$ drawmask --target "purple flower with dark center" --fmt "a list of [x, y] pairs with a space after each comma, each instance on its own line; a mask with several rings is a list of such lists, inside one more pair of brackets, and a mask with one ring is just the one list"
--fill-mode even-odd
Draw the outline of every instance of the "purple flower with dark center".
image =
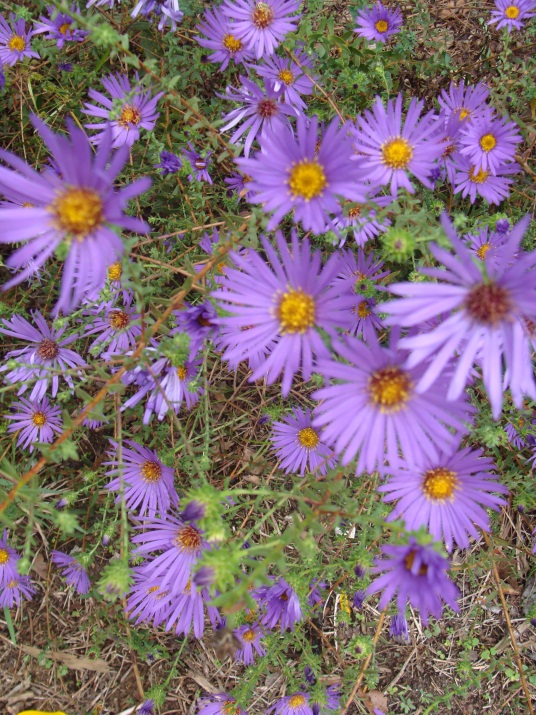
[[314, 701], [310, 700], [310, 704], [313, 715], [334, 715], [340, 711], [341, 684], [336, 683], [327, 687], [324, 692], [320, 694], [320, 698]]
[[492, 263], [496, 265], [500, 258], [500, 250], [507, 238], [505, 234], [497, 232], [489, 232], [488, 227], [484, 227], [477, 235], [470, 234], [463, 236], [470, 251], [482, 261], [486, 263]]
[[107, 360], [113, 356], [123, 354], [135, 347], [136, 343], [142, 332], [141, 315], [132, 304], [134, 294], [127, 294], [122, 308], [117, 307], [115, 298], [84, 312], [85, 317], [91, 319], [91, 327], [84, 329], [84, 336], [100, 333], [89, 347], [89, 351], [96, 356], [102, 355]]
[[349, 330], [349, 334], [356, 336], [367, 342], [374, 339], [378, 332], [385, 330], [385, 326], [382, 320], [378, 317], [374, 311], [376, 304], [375, 298], [367, 298], [356, 296], [355, 300], [355, 304], [351, 311], [353, 318], [353, 322]]
[[309, 407], [305, 412], [299, 408], [294, 408], [291, 414], [286, 416], [282, 422], [274, 422], [272, 426], [273, 433], [271, 440], [282, 469], [288, 474], [298, 472], [302, 476], [308, 471], [317, 475], [323, 475], [335, 466], [337, 461], [333, 454], [333, 449], [322, 441], [321, 432], [313, 429]]
[[469, 548], [469, 537], [478, 538], [479, 534], [475, 524], [484, 531], [490, 531], [490, 522], [486, 509], [498, 510], [507, 503], [495, 493], [508, 494], [508, 489], [498, 482], [493, 461], [483, 457], [483, 451], [466, 448], [441, 453], [436, 459], [424, 458], [416, 460], [415, 466], [411, 468], [400, 465], [391, 468], [389, 480], [377, 489], [384, 494], [383, 502], [399, 501], [386, 520], [404, 519], [407, 531], [416, 531], [424, 525], [436, 540], [444, 540], [447, 550], [451, 552], [455, 544], [460, 548]]
[[19, 561], [20, 557], [16, 551], [7, 543], [7, 530], [4, 530], [2, 539], [0, 539], [0, 588], [7, 586], [7, 584], [18, 576], [17, 562]]
[[[148, 516], [151, 520], [158, 512], [163, 518], [171, 507], [176, 507], [178, 503], [178, 496], [174, 487], [174, 473], [173, 469], [164, 465], [160, 460], [157, 453], [131, 440], [124, 440], [128, 448], [123, 446], [121, 461], [119, 458], [118, 443], [111, 441], [116, 452], [110, 452], [109, 456], [113, 458], [111, 462], [103, 463], [112, 467], [106, 474], [110, 476], [118, 476], [107, 485], [107, 490], [120, 492], [123, 487], [126, 507], [132, 511], [136, 511], [137, 518]], [[122, 498], [120, 493], [114, 503], [119, 504]]]
[[249, 190], [259, 192], [250, 202], [262, 204], [266, 212], [274, 211], [267, 228], [271, 230], [277, 227], [284, 215], [292, 211], [295, 224], [301, 222], [304, 230], [311, 230], [317, 234], [325, 233], [326, 224], [330, 222], [330, 215], [340, 215], [339, 196], [358, 202], [366, 201], [367, 188], [364, 183], [364, 173], [351, 158], [351, 141], [344, 128], [339, 128], [338, 120], [334, 119], [325, 130], [318, 146], [318, 117], [307, 119], [301, 115], [297, 118], [296, 136], [292, 129], [282, 124], [276, 126], [273, 131], [267, 131], [260, 139], [261, 150], [251, 158], [240, 158], [235, 161], [242, 171], [250, 177]]
[[[45, 39], [56, 40], [58, 49], [63, 48], [65, 42], [82, 42], [90, 33], [75, 26], [73, 17], [65, 13], [59, 12], [54, 6], [47, 7], [48, 17], [40, 16], [39, 21], [35, 21], [35, 28], [32, 34], [48, 33]], [[71, 13], [78, 14], [78, 9], [73, 3], [71, 6]]]
[[504, 164], [499, 166], [495, 175], [490, 172], [479, 169], [462, 155], [458, 153], [456, 157], [454, 183], [454, 193], [462, 193], [462, 198], [469, 196], [471, 203], [475, 202], [478, 195], [491, 204], [498, 204], [510, 194], [510, 187], [513, 182], [507, 175], [518, 173], [520, 169], [516, 164]]
[[489, 90], [484, 84], [470, 85], [466, 87], [463, 79], [457, 87], [452, 81], [448, 91], [442, 90], [438, 100], [447, 118], [451, 115], [455, 115], [458, 120], [469, 120], [480, 113], [486, 106], [486, 102], [489, 96]]
[[265, 613], [260, 623], [270, 629], [275, 628], [279, 622], [280, 630], [282, 634], [288, 627], [292, 632], [294, 629], [294, 624], [302, 620], [302, 612], [299, 598], [295, 592], [287, 582], [282, 577], [270, 586], [261, 586], [252, 593], [259, 605], [265, 608]]
[[[295, 54], [298, 64], [290, 57], [279, 57], [275, 55], [264, 59], [264, 64], [251, 66], [257, 74], [272, 82], [276, 91], [282, 91], [285, 102], [299, 110], [306, 110], [307, 106], [300, 96], [311, 94], [314, 86], [311, 76], [312, 72], [312, 59], [302, 50]], [[306, 75], [303, 68], [307, 70]]]
[[398, 348], [395, 334], [391, 334], [391, 347], [381, 347], [376, 338], [367, 344], [354, 338], [346, 337], [334, 345], [335, 352], [349, 364], [331, 358], [319, 360], [316, 370], [325, 377], [337, 381], [313, 393], [312, 398], [321, 401], [315, 411], [313, 426], [325, 429], [325, 439], [334, 445], [335, 452], [340, 455], [344, 466], [357, 457], [356, 474], [384, 469], [385, 459], [392, 466], [398, 463], [400, 452], [405, 460], [414, 464], [422, 454], [434, 459], [440, 451], [458, 442], [451, 430], [467, 431], [464, 422], [469, 420], [471, 409], [463, 400], [445, 405], [446, 377], [423, 394], [416, 392], [415, 386], [424, 371], [424, 367], [407, 368], [408, 353]]
[[495, 9], [491, 13], [491, 18], [488, 22], [488, 26], [497, 23], [497, 30], [505, 26], [509, 33], [514, 29], [521, 30], [523, 27], [523, 21], [531, 18], [535, 16], [536, 3], [535, 0], [495, 0]]
[[313, 711], [310, 704], [310, 697], [309, 693], [299, 692], [292, 695], [283, 697], [276, 701], [274, 705], [267, 709], [266, 713], [268, 714], [273, 713], [273, 715], [313, 715]]
[[218, 329], [216, 322], [218, 316], [214, 306], [208, 301], [195, 305], [191, 305], [184, 301], [185, 310], [179, 311], [173, 311], [177, 327], [171, 331], [171, 335], [180, 332], [186, 332], [190, 337], [190, 355], [195, 356], [203, 346], [206, 340], [212, 339], [217, 335]]
[[244, 156], [249, 156], [252, 143], [261, 131], [261, 137], [267, 129], [273, 131], [281, 125], [289, 129], [287, 116], [296, 116], [297, 112], [293, 107], [281, 101], [282, 89], [276, 90], [270, 81], [265, 81], [264, 91], [256, 84], [244, 76], [239, 76], [242, 86], [237, 89], [228, 85], [225, 95], [217, 94], [222, 98], [241, 103], [241, 106], [233, 110], [223, 117], [222, 121], [227, 122], [219, 131], [225, 132], [245, 120], [238, 128], [230, 138], [230, 142], [234, 144], [247, 132], [247, 136], [244, 143]]
[[8, 427], [9, 434], [21, 430], [18, 436], [17, 445], [24, 449], [29, 448], [30, 454], [34, 449], [34, 442], [51, 443], [54, 439], [54, 433], [62, 433], [61, 407], [51, 407], [48, 398], [44, 397], [40, 400], [28, 400], [24, 398], [19, 402], [13, 404], [11, 409], [16, 410], [15, 414], [4, 415], [4, 418], [13, 421]]
[[36, 32], [32, 30], [27, 31], [24, 19], [18, 18], [11, 12], [9, 17], [10, 25], [0, 14], [0, 65], [6, 65], [13, 66], [18, 61], [27, 57], [40, 58], [39, 54], [31, 49], [31, 38]]
[[[123, 214], [129, 200], [148, 189], [151, 182], [147, 176], [119, 189], [114, 188], [114, 181], [127, 160], [129, 150], [126, 146], [111, 154], [111, 130], [107, 131], [95, 155], [84, 132], [68, 122], [70, 137], [55, 135], [38, 117], [32, 116], [31, 120], [52, 154], [60, 169], [61, 177], [50, 171], [38, 173], [13, 154], [4, 150], [0, 150], [0, 157], [15, 170], [0, 167], [0, 192], [6, 186], [18, 192], [32, 207], [0, 209], [0, 243], [25, 243], [6, 260], [6, 265], [11, 268], [27, 267], [3, 286], [4, 290], [22, 282], [48, 259], [63, 241], [68, 250], [63, 272], [59, 300], [54, 309], [54, 314], [71, 312], [89, 292], [101, 289], [106, 280], [107, 267], [119, 259], [124, 249], [123, 240], [111, 226], [139, 233], [149, 232], [149, 226], [139, 219]], [[35, 264], [28, 266], [30, 259]]]
[[354, 32], [370, 41], [385, 43], [389, 37], [399, 32], [403, 23], [402, 15], [399, 9], [390, 10], [379, 1], [371, 8], [366, 8], [358, 11], [356, 18], [357, 27]]
[[5, 608], [11, 608], [14, 606], [20, 607], [24, 599], [31, 600], [33, 596], [37, 592], [28, 576], [17, 574], [6, 583], [4, 588], [0, 589], [0, 607]]
[[68, 585], [72, 585], [78, 594], [86, 594], [90, 588], [90, 580], [86, 570], [80, 561], [75, 557], [53, 549], [51, 553], [53, 563], [63, 569], [62, 574]]
[[350, 314], [347, 308], [352, 306], [352, 296], [342, 296], [331, 284], [339, 268], [339, 257], [334, 253], [322, 269], [320, 251], [311, 255], [310, 245], [307, 239], [299, 241], [296, 232], [292, 232], [290, 253], [285, 237], [279, 230], [275, 236], [281, 259], [265, 237], [260, 238], [269, 264], [255, 251], [251, 250], [244, 256], [232, 251], [231, 257], [237, 269], [228, 268], [221, 282], [221, 288], [211, 293], [221, 307], [232, 314], [216, 321], [224, 327], [245, 328], [243, 332], [222, 333], [219, 340], [225, 348], [224, 358], [233, 366], [242, 360], [250, 359], [260, 350], [270, 353], [252, 374], [250, 382], [264, 376], [270, 385], [283, 373], [282, 390], [284, 396], [288, 395], [295, 374], [301, 371], [305, 381], [312, 375], [315, 356], [330, 354], [318, 332], [319, 327], [331, 334], [349, 324]]
[[236, 650], [235, 657], [236, 662], [246, 665], [252, 665], [255, 660], [255, 653], [260, 657], [264, 656], [266, 652], [262, 645], [261, 640], [264, 633], [258, 624], [254, 624], [250, 625], [246, 624], [239, 627], [233, 631], [234, 634], [242, 646]]
[[209, 60], [214, 63], [221, 63], [220, 71], [224, 71], [231, 60], [238, 64], [253, 58], [251, 52], [245, 48], [243, 41], [235, 36], [235, 24], [222, 11], [221, 7], [214, 7], [213, 9], [207, 8], [204, 14], [204, 21], [196, 28], [207, 37], [197, 36], [197, 41], [201, 46], [214, 51], [209, 56]]
[[383, 545], [382, 550], [386, 558], [376, 558], [371, 573], [382, 574], [366, 588], [368, 596], [382, 591], [378, 609], [383, 610], [396, 595], [396, 604], [399, 612], [404, 613], [408, 601], [420, 614], [423, 624], [427, 625], [430, 615], [441, 618], [444, 603], [456, 612], [460, 611], [456, 600], [460, 594], [458, 589], [448, 576], [449, 562], [432, 547], [418, 544], [412, 536], [407, 545]]
[[[439, 282], [400, 283], [390, 285], [389, 291], [404, 298], [382, 304], [382, 311], [391, 316], [387, 323], [413, 327], [446, 311], [449, 315], [439, 325], [423, 334], [412, 335], [401, 340], [401, 346], [411, 351], [409, 366], [421, 365], [425, 368], [415, 388], [419, 392], [425, 392], [458, 353], [455, 369], [449, 375], [448, 400], [455, 400], [461, 395], [467, 382], [472, 365], [477, 361], [482, 364], [483, 381], [491, 403], [494, 419], [498, 418], [502, 407], [503, 389], [510, 387], [514, 403], [519, 409], [525, 393], [536, 399], [536, 386], [532, 373], [531, 350], [526, 327], [526, 319], [536, 321], [536, 285], [533, 279], [536, 262], [536, 251], [525, 253], [518, 249], [530, 221], [528, 215], [515, 226], [501, 251], [500, 261], [476, 266], [467, 248], [459, 238], [445, 213], [442, 217], [442, 225], [455, 251], [455, 255], [435, 245], [430, 245], [430, 251], [447, 269], [429, 268], [420, 271]], [[505, 376], [502, 368], [503, 360], [506, 367]]]
[[389, 633], [390, 637], [396, 641], [403, 644], [408, 644], [410, 641], [408, 625], [407, 620], [403, 612], [391, 616], [390, 622]]
[[368, 202], [364, 204], [350, 204], [350, 207], [333, 220], [333, 225], [337, 231], [342, 236], [340, 240], [339, 247], [344, 247], [348, 236], [353, 233], [354, 238], [358, 247], [361, 248], [368, 242], [387, 230], [392, 222], [387, 218], [381, 219], [377, 219], [377, 214], [376, 207], [384, 207], [388, 205], [392, 202], [392, 196], [377, 196], [377, 190], [372, 193]]
[[247, 715], [246, 711], [239, 707], [234, 697], [224, 692], [221, 693], [213, 694], [200, 699], [197, 715]]
[[[78, 333], [60, 340], [67, 327], [56, 330], [49, 326], [39, 311], [35, 311], [31, 315], [37, 327], [32, 326], [23, 316], [13, 315], [9, 321], [4, 319], [0, 333], [22, 340], [29, 344], [23, 348], [9, 351], [3, 360], [16, 359], [20, 366], [10, 370], [4, 379], [11, 384], [22, 383], [17, 395], [23, 394], [28, 388], [30, 381], [36, 380], [30, 395], [30, 401], [39, 400], [43, 398], [50, 383], [52, 384], [52, 397], [57, 396], [60, 374], [72, 391], [74, 386], [69, 370], [86, 365], [85, 361], [76, 353], [65, 347], [77, 339]], [[0, 372], [9, 369], [7, 365], [2, 365]]]
[[415, 190], [408, 177], [408, 172], [412, 174], [428, 188], [433, 188], [428, 176], [435, 161], [443, 154], [445, 143], [437, 139], [437, 125], [433, 110], [421, 117], [424, 102], [412, 98], [404, 122], [402, 116], [402, 97], [400, 93], [395, 102], [389, 99], [386, 109], [378, 95], [372, 110], [366, 110], [363, 117], [357, 117], [354, 133], [355, 160], [373, 186], [390, 185], [392, 195], [396, 197], [399, 187], [405, 188], [412, 194]]
[[184, 149], [182, 150], [183, 154], [190, 163], [192, 167], [192, 173], [188, 176], [188, 180], [191, 182], [195, 180], [200, 181], [206, 181], [210, 184], [213, 183], [209, 173], [208, 172], [208, 168], [211, 162], [210, 157], [213, 152], [209, 151], [205, 152], [205, 157], [202, 157], [194, 148], [191, 142], [188, 142], [189, 150]]
[[94, 144], [99, 144], [104, 141], [107, 127], [111, 125], [112, 133], [112, 147], [131, 146], [140, 136], [140, 129], [153, 130], [159, 114], [156, 110], [158, 101], [163, 95], [163, 91], [153, 97], [150, 87], [145, 91], [139, 83], [139, 78], [136, 73], [136, 85], [132, 87], [130, 81], [126, 75], [116, 74], [104, 78], [100, 81], [112, 99], [99, 92], [90, 88], [89, 93], [89, 98], [103, 107], [87, 103], [82, 112], [90, 116], [102, 118], [102, 123], [84, 125], [87, 129], [104, 130], [90, 138]]
[[522, 137], [515, 122], [509, 122], [506, 117], [496, 117], [493, 109], [487, 107], [474, 119], [464, 124], [461, 130], [460, 149], [461, 154], [465, 155], [475, 167], [474, 171], [488, 171], [495, 175], [505, 163], [514, 161], [516, 149], [516, 145], [522, 141]]
[[154, 164], [155, 168], [160, 168], [161, 170], [160, 174], [165, 175], [177, 173], [182, 167], [182, 162], [180, 158], [176, 155], [170, 152], [166, 151], [162, 151], [160, 154], [160, 164]]
[[294, 31], [301, 15], [293, 15], [299, 8], [300, 0], [225, 0], [221, 7], [223, 14], [234, 21], [233, 27], [235, 36], [243, 41], [247, 48], [254, 52], [257, 59], [272, 54], [288, 33]]
[[430, 181], [437, 181], [444, 178], [444, 173], [451, 184], [455, 184], [455, 174], [461, 156], [460, 154], [462, 127], [470, 123], [469, 119], [466, 121], [459, 119], [459, 112], [446, 113], [443, 109], [439, 115], [436, 122], [436, 131], [435, 135], [438, 141], [443, 143], [443, 152], [439, 160], [439, 165], [433, 168], [430, 175]]

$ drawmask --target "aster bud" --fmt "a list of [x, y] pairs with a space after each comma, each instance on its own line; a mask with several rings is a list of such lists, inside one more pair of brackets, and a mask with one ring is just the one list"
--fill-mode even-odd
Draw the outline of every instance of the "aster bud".
[[405, 229], [397, 228], [396, 226], [388, 229], [382, 236], [383, 251], [385, 256], [394, 262], [401, 263], [406, 261], [412, 257], [416, 246], [415, 240], [412, 234]]
[[182, 520], [187, 522], [198, 521], [204, 517], [205, 513], [205, 505], [195, 500], [189, 502], [184, 509], [180, 514]]

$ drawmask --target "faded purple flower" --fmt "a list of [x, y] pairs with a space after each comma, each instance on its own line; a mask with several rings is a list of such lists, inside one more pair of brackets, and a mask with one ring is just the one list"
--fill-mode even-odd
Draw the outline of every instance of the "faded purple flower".
[[136, 343], [142, 332], [141, 315], [132, 304], [134, 294], [127, 294], [122, 308], [117, 307], [115, 299], [96, 306], [84, 313], [85, 317], [91, 321], [84, 330], [84, 336], [99, 334], [89, 347], [89, 351], [96, 356], [102, 355], [107, 360], [113, 356], [123, 354], [135, 348]]
[[261, 586], [252, 593], [254, 597], [260, 605], [265, 609], [265, 613], [260, 623], [270, 629], [274, 628], [279, 624], [281, 634], [289, 627], [292, 632], [294, 629], [294, 624], [302, 620], [302, 610], [298, 596], [289, 584], [282, 577], [269, 586]]
[[28, 576], [17, 574], [5, 584], [5, 585], [0, 591], [0, 607], [5, 608], [11, 608], [14, 606], [20, 607], [24, 600], [31, 600], [33, 596], [37, 592]]

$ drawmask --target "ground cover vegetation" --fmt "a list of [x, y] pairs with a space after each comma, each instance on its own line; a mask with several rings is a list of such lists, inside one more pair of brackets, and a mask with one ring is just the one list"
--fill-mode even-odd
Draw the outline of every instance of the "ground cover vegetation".
[[536, 268], [534, 194], [536, 4], [535, 0], [372, 2], [257, 0], [91, 0], [86, 4], [1, 2], [0, 335], [2, 339], [0, 445], [0, 710], [10, 715], [47, 710], [75, 715], [254, 714], [296, 715], [436, 713], [533, 713], [536, 688], [536, 582], [533, 551], [536, 522], [536, 387], [532, 357], [536, 346]]

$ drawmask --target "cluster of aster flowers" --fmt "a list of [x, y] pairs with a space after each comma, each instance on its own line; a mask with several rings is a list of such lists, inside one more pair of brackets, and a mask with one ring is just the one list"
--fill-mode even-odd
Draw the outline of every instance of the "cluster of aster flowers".
[[8, 544], [8, 539], [7, 530], [4, 530], [2, 538], [0, 540], [0, 607], [7, 608], [20, 607], [24, 600], [31, 600], [35, 594], [36, 590], [28, 576], [19, 574], [17, 564], [21, 557], [14, 548]]

